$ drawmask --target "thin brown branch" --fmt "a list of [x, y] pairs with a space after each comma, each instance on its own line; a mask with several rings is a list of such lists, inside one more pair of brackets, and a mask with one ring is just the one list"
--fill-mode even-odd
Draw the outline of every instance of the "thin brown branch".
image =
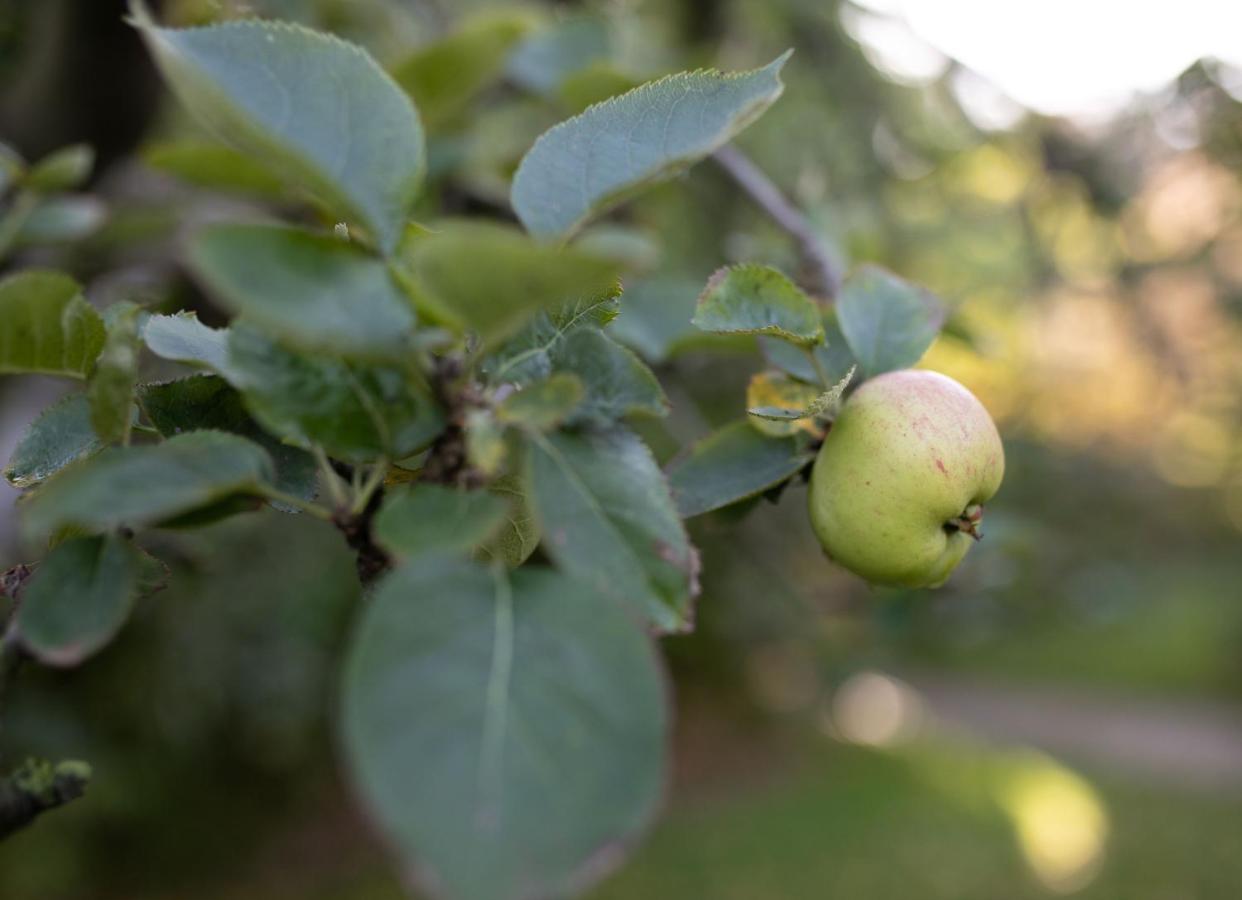
[[794, 240], [807, 273], [807, 287], [813, 293], [827, 300], [836, 297], [841, 281], [841, 274], [818, 233], [802, 211], [798, 209], [760, 167], [735, 146], [728, 145], [716, 151], [713, 157], [717, 163], [772, 220]]

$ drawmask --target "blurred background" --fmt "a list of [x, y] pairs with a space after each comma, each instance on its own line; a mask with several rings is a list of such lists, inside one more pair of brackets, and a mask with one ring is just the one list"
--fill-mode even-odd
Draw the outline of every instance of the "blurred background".
[[[691, 522], [705, 562], [696, 633], [664, 640], [679, 711], [667, 813], [629, 865], [591, 894], [600, 900], [867, 898], [1236, 898], [1242, 890], [1242, 51], [1242, 6], [1225, 0], [1137, 3], [1089, 0], [618, 0], [536, 6], [543, 22], [509, 52], [505, 79], [461, 116], [431, 123], [432, 186], [423, 211], [503, 215], [512, 167], [540, 131], [596, 98], [661, 73], [702, 66], [749, 69], [794, 46], [785, 95], [738, 143], [803, 207], [843, 262], [876, 261], [943, 296], [953, 310], [948, 329], [923, 362], [968, 384], [994, 413], [1006, 442], [1009, 469], [981, 542], [942, 591], [876, 591], [827, 564], [806, 525], [805, 489]], [[0, 845], [0, 897], [14, 900], [287, 898], [365, 900], [401, 897], [393, 869], [353, 807], [334, 763], [334, 670], [357, 599], [351, 558], [337, 534], [315, 522], [270, 513], [239, 518], [151, 547], [174, 568], [171, 588], [145, 601], [121, 638], [79, 671], [24, 670], [6, 710], [0, 749], [8, 763], [27, 753], [88, 758], [97, 774], [87, 796]], [[30, 159], [79, 140], [100, 154], [76, 242], [23, 247], [15, 265], [57, 264], [77, 274], [99, 306], [124, 296], [221, 320], [178, 270], [178, 237], [197, 223], [273, 197], [271, 181], [238, 176], [225, 194], [177, 179], [168, 141], [206, 138], [172, 106], [114, 0], [0, 0], [0, 138]], [[658, 366], [674, 406], [670, 420], [638, 423], [662, 458], [743, 411], [746, 381], [765, 364], [753, 344], [694, 335], [688, 318], [707, 274], [726, 261], [760, 260], [797, 272], [793, 247], [709, 161], [633, 202], [588, 237], [631, 261], [618, 334]], [[248, 13], [275, 16], [338, 32], [392, 65], [496, 0], [167, 0], [163, 20], [190, 25]], [[27, 422], [65, 387], [48, 379], [0, 381], [0, 457], [6, 458]], [[25, 558], [13, 535], [12, 490], [0, 485], [0, 570]]]

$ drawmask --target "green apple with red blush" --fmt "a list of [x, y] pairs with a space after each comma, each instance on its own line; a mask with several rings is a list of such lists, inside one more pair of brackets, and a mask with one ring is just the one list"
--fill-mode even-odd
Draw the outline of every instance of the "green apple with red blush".
[[1004, 450], [994, 423], [984, 406], [967, 388], [945, 375], [927, 370], [902, 370], [882, 374], [863, 383], [844, 405], [819, 450], [810, 479], [809, 508], [813, 528], [829, 558], [872, 583], [916, 588], [941, 586], [981, 535], [984, 505], [996, 494], [1004, 474]]

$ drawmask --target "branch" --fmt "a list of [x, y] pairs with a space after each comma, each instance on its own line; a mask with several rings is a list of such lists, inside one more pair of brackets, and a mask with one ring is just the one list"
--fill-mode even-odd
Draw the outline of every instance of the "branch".
[[812, 292], [826, 299], [835, 298], [842, 278], [818, 233], [806, 217], [782, 192], [763, 170], [735, 146], [726, 145], [715, 152], [713, 157], [717, 163], [776, 224], [795, 240], [804, 265], [810, 274], [808, 286]]
[[28, 760], [8, 776], [0, 780], [0, 841], [28, 825], [41, 813], [62, 805], [83, 795], [91, 777], [91, 768], [87, 763], [74, 760], [61, 762], [55, 765], [43, 760]]

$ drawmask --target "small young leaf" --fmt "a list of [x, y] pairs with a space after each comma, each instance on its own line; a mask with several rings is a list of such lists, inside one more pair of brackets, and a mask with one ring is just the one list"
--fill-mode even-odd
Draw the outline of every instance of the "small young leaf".
[[525, 329], [485, 362], [484, 370], [493, 384], [525, 385], [548, 377], [552, 371], [552, 357], [561, 343], [580, 330], [592, 327], [604, 327], [617, 316], [619, 290], [590, 299], [568, 304], [555, 310], [539, 313]]
[[491, 347], [518, 332], [540, 310], [581, 300], [586, 301], [617, 295], [619, 282], [617, 263], [572, 249], [561, 249], [540, 245], [515, 228], [492, 222], [457, 220], [436, 224], [434, 232], [411, 238], [402, 251], [419, 308], [433, 319], [455, 329], [475, 331]]
[[147, 165], [176, 177], [190, 184], [215, 190], [235, 192], [267, 199], [284, 199], [289, 192], [279, 177], [259, 161], [224, 145], [198, 140], [182, 140], [151, 145], [144, 150], [142, 156]]
[[752, 497], [776, 486], [794, 475], [813, 460], [814, 453], [794, 437], [773, 438], [763, 435], [746, 421], [738, 421], [722, 428], [694, 446], [689, 454], [669, 465], [668, 477], [678, 509], [683, 518], [689, 518]]
[[499, 471], [506, 457], [505, 426], [499, 422], [491, 410], [477, 409], [467, 412], [464, 425], [467, 457], [471, 466], [486, 476], [490, 476]]
[[36, 540], [66, 527], [93, 533], [119, 527], [139, 527], [159, 524], [236, 497], [261, 497], [275, 478], [271, 460], [262, 448], [240, 437], [218, 432], [203, 431], [180, 435], [159, 444], [108, 448], [91, 458], [72, 464], [44, 483], [23, 506], [23, 532]]
[[72, 278], [57, 272], [42, 270], [25, 270], [0, 280], [0, 374], [40, 373], [84, 378], [91, 369], [104, 343], [105, 329], [101, 318], [82, 296], [80, 287]]
[[336, 237], [280, 226], [230, 224], [210, 226], [194, 236], [189, 255], [196, 272], [215, 295], [236, 311], [295, 346], [310, 351], [324, 351], [367, 359], [399, 360], [407, 354], [414, 321], [413, 309], [381, 260]]
[[817, 397], [807, 408], [807, 413], [814, 416], [826, 416], [832, 419], [839, 411], [844, 394], [856, 372], [856, 367], [851, 367], [847, 373], [827, 391]]
[[923, 355], [936, 337], [945, 319], [946, 312], [942, 303], [932, 294], [875, 266], [864, 266], [845, 281], [836, 305], [841, 329], [854, 355], [867, 377], [913, 366]]
[[242, 321], [229, 328], [229, 358], [227, 378], [242, 393], [249, 412], [271, 433], [307, 449], [318, 445], [337, 458], [355, 463], [372, 462], [382, 457], [392, 460], [406, 458], [426, 445], [444, 428], [443, 418], [426, 385], [418, 382], [409, 370], [352, 363], [321, 354], [302, 354], [280, 344]]
[[511, 49], [527, 32], [534, 23], [533, 17], [522, 11], [505, 10], [483, 13], [469, 19], [447, 37], [419, 49], [392, 70], [393, 77], [413, 98], [428, 127], [433, 130], [454, 115], [462, 112], [471, 100], [499, 79], [503, 73]]
[[129, 302], [124, 302], [110, 308], [106, 339], [87, 389], [87, 394], [91, 409], [91, 423], [103, 443], [128, 443], [134, 415], [133, 405], [138, 373], [138, 324], [141, 308]]
[[544, 133], [522, 160], [514, 176], [511, 203], [528, 232], [542, 239], [566, 238], [592, 217], [644, 186], [678, 172], [722, 146], [759, 116], [784, 90], [778, 74], [788, 58], [788, 52], [761, 69], [728, 75], [713, 71], [683, 73], [660, 79], [590, 108]]
[[565, 421], [579, 406], [586, 395], [582, 380], [567, 371], [555, 374], [546, 381], [538, 382], [505, 398], [497, 407], [496, 416], [499, 421], [508, 424], [533, 428], [542, 431], [550, 430]]
[[91, 424], [90, 405], [84, 392], [74, 392], [46, 409], [32, 422], [17, 445], [4, 471], [5, 478], [16, 488], [25, 488], [41, 482], [72, 462], [98, 452], [103, 446]]
[[574, 413], [573, 422], [607, 423], [632, 414], [662, 416], [668, 413], [668, 401], [654, 374], [632, 351], [615, 342], [597, 328], [583, 328], [569, 335], [551, 350], [550, 359], [554, 371], [571, 373], [577, 376], [585, 388], [585, 400]]
[[24, 591], [17, 619], [17, 628], [23, 647], [42, 663], [54, 666], [76, 666], [94, 654], [113, 638], [127, 619], [139, 586], [142, 564], [139, 551], [128, 541], [116, 535], [71, 538], [58, 544], [38, 567]]
[[498, 531], [504, 522], [507, 504], [502, 498], [481, 490], [466, 491], [434, 484], [420, 484], [413, 487], [399, 488], [389, 491], [374, 522], [374, 536], [378, 544], [395, 557], [406, 558], [431, 553], [465, 553], [484, 543]]
[[753, 264], [743, 264], [718, 270], [709, 280], [699, 299], [692, 323], [701, 330], [721, 334], [747, 334], [770, 335], [804, 347], [810, 347], [823, 341], [824, 333], [819, 309], [813, 300], [775, 268]]
[[24, 183], [28, 187], [41, 192], [55, 192], [71, 190], [79, 186], [89, 177], [94, 165], [94, 151], [89, 145], [75, 144], [60, 149], [50, 154], [30, 168], [24, 179]]
[[595, 589], [625, 601], [661, 631], [685, 630], [692, 622], [691, 601], [698, 591], [697, 576], [698, 559], [673, 506], [667, 485], [647, 446], [634, 434], [620, 427], [606, 432], [560, 433], [533, 437], [528, 448], [534, 506], [548, 553], [564, 571], [588, 581]]
[[505, 520], [497, 534], [489, 541], [479, 548], [477, 556], [483, 560], [496, 560], [511, 568], [516, 568], [527, 560], [540, 542], [541, 533], [531, 506], [528, 486], [520, 474], [505, 474], [487, 486], [489, 492], [505, 501], [506, 505]]
[[604, 873], [599, 860], [617, 856], [649, 822], [662, 794], [668, 719], [666, 692], [653, 644], [624, 607], [587, 585], [545, 568], [525, 568], [512, 572], [434, 556], [415, 559], [387, 577], [372, 596], [352, 639], [344, 668], [342, 726], [346, 759], [365, 804], [406, 864], [436, 896], [465, 900], [525, 900], [576, 895]]
[[195, 313], [182, 311], [174, 315], [150, 315], [142, 328], [142, 338], [151, 352], [164, 359], [207, 368], [222, 374], [228, 370], [228, 329], [214, 329], [200, 323]]
[[816, 432], [817, 428], [809, 418], [808, 407], [813, 403], [820, 392], [815, 386], [796, 381], [779, 373], [763, 372], [753, 376], [748, 384], [746, 400], [748, 414], [753, 417], [750, 424], [765, 434], [775, 437], [789, 436], [798, 431]]
[[[196, 375], [164, 383], [144, 385], [140, 395], [141, 406], [155, 428], [166, 438], [195, 430], [213, 430], [230, 432], [252, 440], [266, 450], [272, 458], [276, 471], [274, 485], [280, 492], [307, 500], [313, 499], [317, 489], [317, 465], [313, 456], [305, 451], [281, 442], [263, 431], [245, 410], [240, 394], [223, 379], [209, 375]], [[283, 511], [293, 511], [279, 502], [272, 504]]]
[[169, 29], [156, 26], [140, 0], [131, 0], [132, 18], [166, 79], [183, 104], [223, 140], [309, 189], [344, 219], [361, 223], [386, 252], [396, 247], [424, 170], [424, 137], [418, 114], [407, 96], [362, 48], [300, 26], [250, 19], [191, 29]]

